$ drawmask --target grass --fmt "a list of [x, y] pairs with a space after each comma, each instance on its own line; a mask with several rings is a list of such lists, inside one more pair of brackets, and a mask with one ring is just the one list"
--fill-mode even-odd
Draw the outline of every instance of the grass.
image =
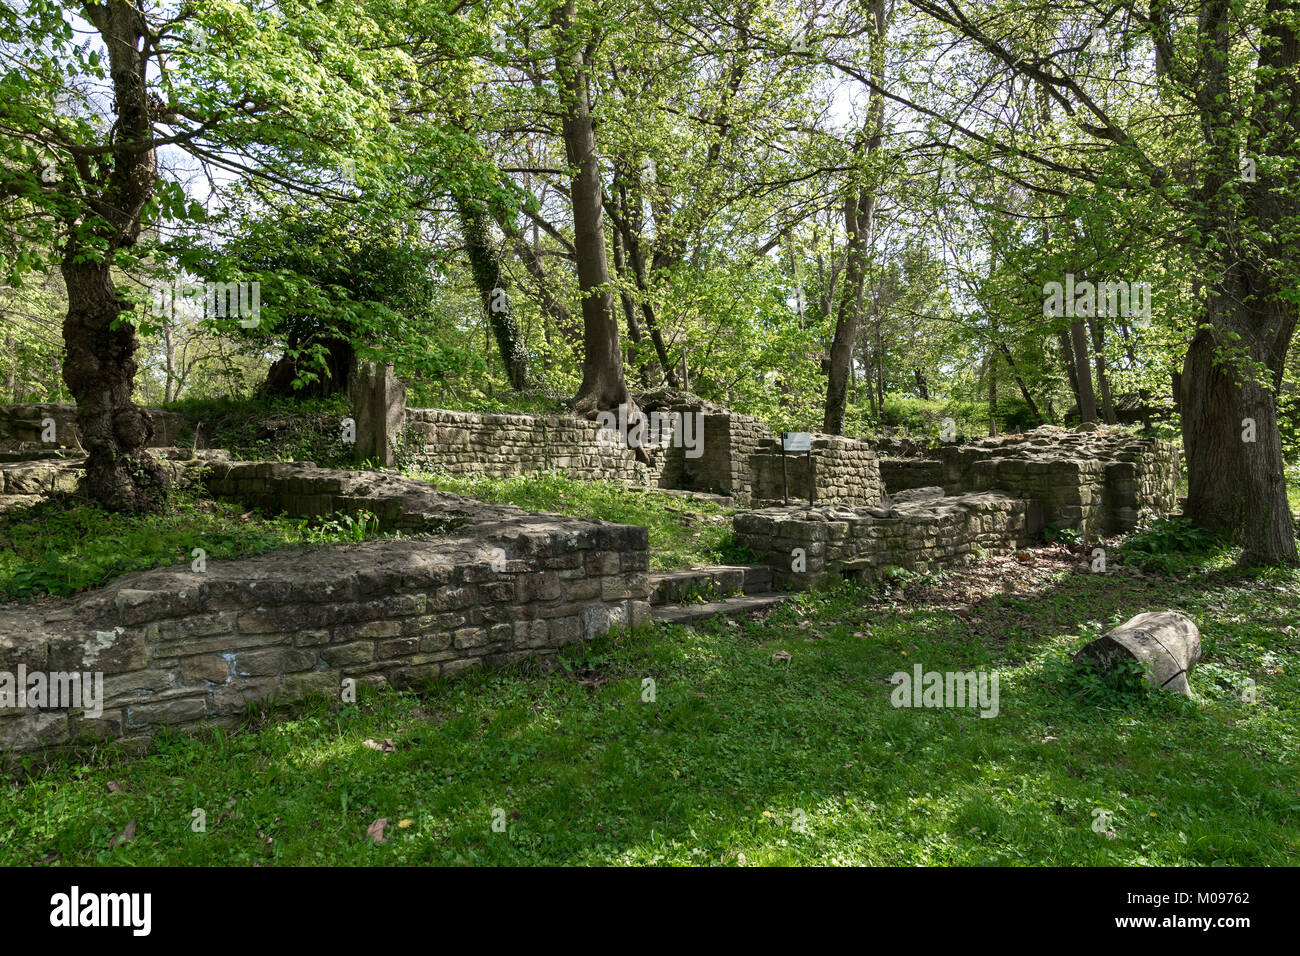
[[512, 504], [530, 510], [648, 527], [651, 565], [653, 570], [666, 570], [721, 563], [749, 563], [754, 557], [735, 544], [730, 519], [733, 511], [709, 502], [632, 489], [614, 482], [574, 480], [555, 473], [532, 474], [504, 479], [417, 473], [412, 476], [427, 481], [442, 490], [463, 494], [495, 503]]
[[[549, 674], [532, 667], [440, 683], [421, 696], [383, 691], [350, 706], [317, 701], [284, 720], [255, 715], [244, 732], [163, 737], [141, 758], [104, 747], [89, 754], [32, 756], [0, 788], [0, 862], [8, 864], [964, 864], [1199, 865], [1294, 864], [1300, 846], [1300, 571], [1200, 570], [1186, 577], [1081, 571], [1083, 553], [1060, 547], [1036, 552], [1032, 564], [987, 562], [976, 571], [920, 579], [904, 574], [887, 587], [797, 595], [763, 622], [651, 629], [568, 650]], [[1203, 628], [1205, 661], [1191, 678], [1197, 701], [1107, 687], [1080, 675], [1067, 663], [1073, 649], [1139, 610], [1181, 607]], [[889, 677], [918, 663], [928, 670], [990, 670], [1000, 674], [1000, 714], [987, 720], [974, 710], [892, 708]], [[388, 821], [383, 844], [366, 841], [366, 829], [379, 817]], [[1257, 683], [1254, 704], [1240, 692], [1248, 678]], [[111, 845], [135, 821], [133, 841]], [[196, 809], [204, 813], [206, 832], [195, 832]], [[365, 745], [390, 738], [391, 753]]]
[[202, 548], [207, 559], [245, 557], [280, 548], [359, 540], [374, 535], [377, 527], [363, 515], [357, 521], [346, 515], [320, 521], [245, 513], [239, 505], [206, 499], [193, 490], [173, 489], [166, 508], [156, 514], [140, 516], [112, 515], [84, 499], [63, 495], [0, 516], [0, 602], [48, 594], [62, 595], [97, 586], [128, 572], [193, 561], [195, 548]]

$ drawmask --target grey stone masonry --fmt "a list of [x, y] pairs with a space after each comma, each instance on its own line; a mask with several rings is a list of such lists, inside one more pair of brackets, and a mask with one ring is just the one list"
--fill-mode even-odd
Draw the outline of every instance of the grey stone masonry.
[[890, 565], [920, 572], [974, 561], [978, 549], [993, 553], [1018, 549], [1035, 540], [1041, 530], [1041, 511], [1037, 503], [993, 491], [918, 501], [890, 506], [850, 507], [840, 505], [775, 507], [739, 514], [733, 519], [737, 543], [748, 547], [773, 569], [773, 585], [776, 589], [816, 587], [842, 577], [871, 578]]
[[406, 439], [415, 445], [415, 458], [419, 466], [436, 472], [507, 477], [526, 473], [557, 471], [578, 479], [620, 481], [638, 485], [656, 485], [667, 454], [665, 449], [652, 449], [653, 464], [649, 467], [638, 461], [632, 451], [616, 440], [618, 434], [596, 422], [565, 416], [536, 416], [505, 414], [488, 414], [432, 409], [406, 409]]
[[273, 553], [241, 560], [208, 559], [202, 571], [189, 564], [127, 575], [83, 595], [0, 609], [0, 672], [82, 672], [103, 674], [103, 713], [96, 715], [82, 707], [0, 708], [0, 754], [102, 738], [146, 739], [162, 727], [235, 722], [251, 700], [293, 701], [315, 692], [339, 696], [346, 681], [401, 685], [536, 656], [623, 625], [637, 627], [650, 621], [647, 529], [529, 512], [435, 491], [419, 482], [378, 473], [334, 472], [305, 465], [213, 462], [208, 480], [215, 494], [257, 504], [278, 504], [293, 514], [317, 514], [363, 508], [382, 515], [389, 526], [442, 534]]
[[[815, 435], [811, 443], [814, 503], [840, 503], [861, 506], [880, 504], [883, 500], [883, 488], [877, 455], [866, 443], [834, 436]], [[780, 439], [765, 439], [751, 457], [753, 480], [753, 502], [757, 507], [783, 503], [782, 457]], [[807, 500], [809, 492], [808, 469], [808, 453], [786, 453], [784, 464], [790, 498]]]
[[400, 439], [405, 416], [405, 387], [396, 377], [392, 366], [369, 362], [360, 362], [350, 386], [356, 425], [355, 457], [358, 462], [373, 461], [382, 467], [391, 467], [395, 462], [395, 445]]
[[[43, 403], [35, 404], [0, 406], [0, 451], [75, 449], [80, 448], [75, 406], [70, 404]], [[157, 409], [148, 409], [155, 432], [149, 447], [175, 446], [191, 434], [190, 424], [181, 414]], [[52, 441], [45, 440], [51, 423], [53, 427]]]
[[1047, 525], [1076, 530], [1086, 538], [1131, 531], [1144, 514], [1166, 514], [1176, 510], [1179, 464], [1177, 445], [1153, 438], [1140, 438], [1121, 428], [1102, 428], [1094, 432], [1073, 432], [1057, 428], [1042, 428], [1028, 433], [937, 447], [930, 458], [886, 459], [880, 465], [887, 493], [929, 485], [942, 485], [949, 495], [995, 489], [1041, 501]]

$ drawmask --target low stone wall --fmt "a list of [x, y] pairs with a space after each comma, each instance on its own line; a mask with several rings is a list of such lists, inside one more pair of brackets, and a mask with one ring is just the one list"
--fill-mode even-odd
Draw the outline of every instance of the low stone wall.
[[1018, 549], [1035, 540], [1043, 528], [1041, 510], [1035, 502], [990, 492], [863, 508], [848, 508], [841, 506], [771, 508], [739, 514], [733, 520], [738, 544], [748, 547], [773, 569], [773, 583], [778, 589], [815, 587], [845, 576], [870, 578], [889, 565], [922, 572], [973, 561], [977, 548], [993, 553]]
[[190, 565], [130, 574], [85, 595], [0, 610], [0, 672], [91, 672], [103, 674], [103, 714], [87, 714], [84, 706], [34, 710], [0, 706], [0, 752], [19, 752], [92, 738], [146, 739], [162, 727], [233, 722], [252, 700], [292, 701], [314, 692], [338, 695], [347, 680], [399, 685], [554, 652], [564, 644], [597, 636], [618, 625], [640, 626], [649, 620], [648, 541], [646, 528], [536, 514], [435, 491], [421, 483], [378, 473], [334, 472], [294, 464], [216, 462], [207, 480], [216, 495], [305, 514], [366, 508], [406, 531], [443, 531], [437, 536], [278, 552], [244, 560], [208, 560], [201, 572]]
[[[865, 443], [839, 437], [818, 435], [811, 441], [811, 461], [814, 503], [840, 503], [858, 506], [879, 504], [884, 498], [879, 461], [874, 451]], [[809, 455], [805, 453], [787, 453], [784, 457], [785, 479], [783, 483], [783, 465], [779, 439], [767, 439], [760, 443], [758, 450], [750, 457], [753, 476], [752, 502], [758, 507], [783, 503], [783, 489], [788, 486], [790, 498], [807, 500], [809, 492]]]
[[[0, 406], [0, 451], [14, 451], [32, 449], [80, 448], [76, 424], [75, 405], [44, 403], [35, 404]], [[155, 434], [149, 447], [175, 446], [192, 435], [192, 428], [185, 416], [159, 409], [149, 409], [154, 424]], [[45, 441], [47, 422], [52, 420], [54, 428], [54, 441]]]
[[938, 447], [935, 458], [885, 459], [880, 467], [888, 493], [934, 485], [942, 486], [949, 495], [996, 489], [1042, 502], [1046, 524], [1076, 530], [1086, 538], [1133, 531], [1143, 514], [1168, 514], [1177, 509], [1178, 449], [1173, 443], [1135, 436], [1121, 429], [1102, 429], [1092, 432], [1073, 432], [1047, 427], [1029, 433]]
[[598, 423], [569, 417], [477, 413], [443, 410], [407, 408], [405, 424], [407, 440], [414, 443], [416, 459], [422, 467], [452, 474], [476, 474], [498, 477], [553, 470], [581, 480], [608, 480], [640, 485], [657, 485], [671, 448], [660, 449], [649, 467], [638, 461], [632, 451], [613, 439], [615, 434]]
[[[0, 513], [31, 505], [43, 498], [56, 493], [84, 493], [85, 455], [67, 450], [54, 451], [0, 452]], [[149, 451], [163, 466], [172, 481], [178, 481], [192, 467], [228, 458], [228, 453], [222, 450], [194, 450], [186, 448], [168, 448], [154, 447]]]

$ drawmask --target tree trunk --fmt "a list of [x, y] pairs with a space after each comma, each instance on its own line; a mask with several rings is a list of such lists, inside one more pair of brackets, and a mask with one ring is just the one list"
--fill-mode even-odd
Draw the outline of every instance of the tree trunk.
[[127, 306], [116, 294], [108, 263], [72, 255], [65, 257], [61, 269], [70, 306], [62, 328], [66, 347], [62, 376], [75, 400], [79, 439], [88, 456], [86, 467], [87, 488], [92, 497], [109, 510], [137, 513], [159, 509], [167, 481], [162, 467], [146, 450], [155, 432], [150, 414], [131, 401], [138, 343], [134, 325], [128, 321], [117, 322]]
[[1295, 532], [1286, 492], [1281, 443], [1273, 395], [1266, 385], [1252, 379], [1244, 382], [1235, 369], [1220, 361], [1216, 332], [1203, 327], [1192, 341], [1180, 380], [1183, 443], [1188, 464], [1189, 485], [1186, 515], [1197, 526], [1218, 533], [1244, 546], [1244, 564], [1294, 563], [1297, 559]]
[[[640, 327], [637, 321], [635, 303], [630, 294], [620, 287], [619, 295], [630, 342], [628, 350], [628, 363], [637, 367], [642, 388], [649, 388], [649, 369], [639, 362], [643, 338]], [[616, 226], [611, 231], [616, 275], [622, 280], [627, 272], [627, 264], [620, 231]]]
[[1098, 417], [1095, 394], [1088, 361], [1088, 351], [1083, 321], [1082, 319], [1075, 319], [1070, 326], [1070, 332], [1078, 386], [1080, 423], [1097, 422]]
[[86, 481], [90, 495], [110, 511], [141, 512], [160, 509], [167, 482], [164, 470], [145, 450], [154, 433], [151, 415], [131, 401], [138, 343], [134, 324], [121, 318], [129, 305], [119, 297], [110, 274], [116, 251], [133, 246], [140, 236], [142, 211], [153, 195], [157, 176], [143, 51], [148, 27], [135, 3], [86, 4], [85, 13], [102, 37], [108, 55], [115, 117], [109, 136], [111, 166], [99, 194], [88, 198], [93, 214], [69, 222], [60, 266], [68, 296], [68, 311], [63, 324], [64, 343], [63, 378], [75, 400], [80, 441], [87, 452]]
[[1097, 376], [1098, 389], [1101, 395], [1103, 420], [1109, 424], [1117, 424], [1118, 421], [1109, 382], [1104, 352], [1105, 334], [1103, 320], [1098, 317], [1089, 317], [1088, 324], [1092, 339], [1094, 360]]
[[[575, 414], [585, 415], [626, 405], [629, 425], [640, 420], [640, 412], [632, 398], [625, 379], [618, 328], [610, 285], [602, 215], [602, 183], [589, 97], [586, 61], [582, 46], [573, 29], [574, 0], [567, 0], [551, 13], [552, 25], [562, 42], [556, 51], [556, 72], [564, 107], [562, 129], [568, 163], [572, 170], [571, 193], [577, 273], [582, 300], [584, 353], [581, 382], [573, 404]], [[648, 454], [637, 444], [637, 456], [648, 463]]]
[[1298, 0], [1267, 0], [1256, 84], [1257, 113], [1252, 116], [1247, 155], [1272, 154], [1253, 183], [1241, 183], [1236, 122], [1224, 104], [1232, 99], [1229, 68], [1220, 48], [1224, 34], [1209, 29], [1203, 34], [1197, 103], [1202, 119], [1208, 170], [1200, 191], [1199, 226], [1205, 238], [1203, 271], [1216, 277], [1207, 297], [1204, 322], [1191, 343], [1179, 382], [1183, 438], [1189, 473], [1187, 516], [1199, 526], [1226, 534], [1243, 546], [1243, 564], [1297, 563], [1294, 524], [1288, 502], [1275, 400], [1271, 385], [1295, 329], [1297, 310], [1291, 295], [1292, 273], [1279, 271], [1278, 263], [1295, 263], [1295, 229], [1300, 210], [1289, 172], [1300, 159], [1300, 76], [1300, 32], [1297, 27]]
[[998, 427], [996, 414], [997, 402], [997, 370], [996, 356], [991, 350], [987, 357], [988, 393], [989, 436], [994, 437], [998, 435]]
[[[858, 170], [852, 174], [857, 181], [848, 191], [843, 208], [847, 240], [845, 277], [829, 359], [827, 390], [823, 427], [825, 434], [842, 435], [847, 404], [849, 371], [862, 307], [863, 284], [865, 280], [867, 252], [877, 202], [873, 184], [861, 182], [862, 171]], [[880, 148], [883, 134], [884, 106], [885, 32], [889, 9], [884, 0], [871, 0], [868, 10], [871, 21], [868, 55], [873, 84], [870, 91], [866, 119], [852, 151], [858, 161], [867, 160]]]
[[827, 434], [842, 435], [848, 395], [848, 373], [860, 315], [865, 271], [866, 245], [874, 209], [874, 197], [864, 188], [851, 189], [845, 204], [844, 216], [848, 243], [845, 277], [829, 359], [827, 394], [822, 431]]
[[1065, 327], [1058, 330], [1058, 341], [1062, 362], [1066, 370], [1071, 392], [1075, 401], [1076, 408], [1082, 408], [1082, 403], [1077, 368], [1074, 357], [1074, 351], [1071, 345], [1069, 328]]
[[15, 405], [19, 402], [17, 391], [17, 366], [18, 362], [14, 347], [14, 338], [12, 333], [6, 332], [4, 340], [5, 355], [10, 359], [6, 369], [4, 391]]
[[512, 389], [521, 390], [527, 387], [527, 355], [507, 291], [499, 255], [491, 242], [488, 215], [484, 208], [471, 200], [457, 198], [457, 206], [467, 253], [475, 283], [478, 288], [490, 329], [495, 340]]
[[[292, 337], [288, 344], [288, 352], [272, 364], [258, 392], [265, 396], [301, 400], [320, 398], [347, 393], [356, 362], [355, 348], [350, 340], [332, 337], [320, 340], [319, 344], [325, 349], [323, 370], [313, 360], [307, 367], [296, 354], [314, 342]], [[299, 380], [304, 370], [311, 372], [316, 378], [306, 380], [302, 386], [296, 388], [294, 383]]]

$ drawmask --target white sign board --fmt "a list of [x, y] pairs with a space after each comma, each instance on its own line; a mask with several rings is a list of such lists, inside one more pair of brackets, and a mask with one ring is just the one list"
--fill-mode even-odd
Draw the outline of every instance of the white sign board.
[[811, 433], [788, 433], [782, 433], [783, 448], [785, 452], [800, 452], [809, 451], [811, 447]]

